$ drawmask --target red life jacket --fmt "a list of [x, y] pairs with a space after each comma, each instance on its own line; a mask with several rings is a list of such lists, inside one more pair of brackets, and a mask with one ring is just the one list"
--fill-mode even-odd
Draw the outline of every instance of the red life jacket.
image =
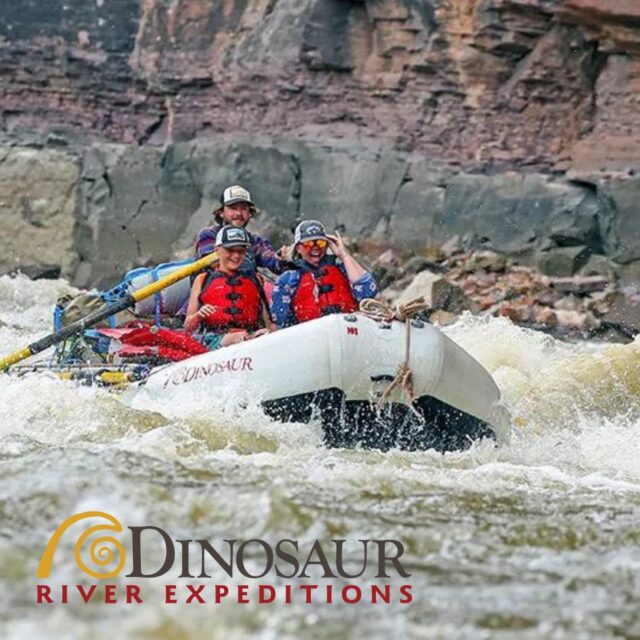
[[215, 312], [203, 320], [203, 324], [208, 328], [218, 331], [226, 331], [236, 329], [254, 331], [264, 326], [261, 312], [265, 295], [261, 285], [255, 276], [237, 273], [231, 275], [218, 271], [211, 271], [205, 277], [199, 299], [201, 305], [210, 305], [215, 308]]
[[333, 264], [324, 265], [313, 271], [307, 268], [301, 277], [292, 301], [292, 308], [295, 319], [299, 323], [335, 313], [349, 313], [358, 309], [358, 304], [352, 292], [350, 284], [347, 278], [339, 268]]

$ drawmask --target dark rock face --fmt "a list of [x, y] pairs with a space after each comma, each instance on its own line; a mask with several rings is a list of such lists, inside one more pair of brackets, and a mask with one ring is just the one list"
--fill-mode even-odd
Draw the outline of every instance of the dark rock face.
[[616, 179], [605, 182], [600, 187], [602, 198], [610, 208], [606, 217], [603, 221], [604, 239], [607, 251], [612, 258], [618, 262], [625, 263], [640, 259], [640, 226], [639, 222], [640, 192], [640, 178], [622, 180]]
[[180, 155], [151, 148], [133, 149], [123, 145], [92, 146], [84, 154], [80, 186], [81, 206], [76, 233], [76, 247], [81, 261], [76, 276], [78, 284], [85, 286], [95, 283], [102, 285], [111, 284], [120, 272], [142, 264], [148, 264], [170, 259], [172, 245], [184, 230], [192, 213], [198, 209], [202, 198], [202, 189], [192, 178], [189, 167]]
[[595, 188], [540, 174], [452, 175], [415, 156], [373, 146], [339, 145], [330, 147], [293, 140], [265, 138], [214, 143], [182, 143], [163, 150], [122, 145], [94, 145], [82, 157], [81, 202], [75, 245], [81, 261], [76, 280], [79, 284], [112, 281], [126, 268], [171, 258], [178, 251], [190, 252], [197, 231], [210, 223], [223, 186], [239, 182], [249, 189], [261, 212], [249, 228], [269, 233], [279, 228], [278, 241], [291, 241], [290, 229], [302, 218], [320, 218], [330, 229], [342, 227], [350, 237], [371, 238], [380, 246], [398, 246], [419, 252], [458, 234], [468, 247], [493, 249], [539, 265], [549, 275], [571, 275], [584, 266], [592, 254], [619, 258], [621, 251], [640, 246], [624, 213], [630, 214], [633, 191], [604, 198]]
[[[412, 250], [419, 250], [435, 243], [439, 240], [437, 231], [434, 227], [437, 219], [441, 220], [444, 209], [447, 179], [446, 173], [433, 167], [426, 159], [418, 160], [411, 160], [407, 163], [402, 182], [398, 184], [389, 225], [389, 240], [395, 245], [402, 246]], [[451, 226], [451, 234], [455, 233]]]
[[300, 212], [304, 217], [319, 218], [332, 227], [343, 225], [353, 234], [372, 233], [380, 222], [383, 230], [392, 212], [397, 193], [407, 169], [406, 158], [397, 153], [381, 153], [374, 149], [353, 147], [343, 148], [336, 147], [329, 149], [315, 145], [306, 145], [302, 150], [300, 161], [302, 171]]
[[[135, 113], [134, 104], [144, 102], [145, 96], [134, 97], [136, 81], [128, 60], [135, 46], [139, 17], [139, 0], [97, 0], [93, 2], [78, 0], [27, 0], [17, 3], [10, 0], [0, 0], [0, 56], [2, 105], [0, 119], [4, 131], [19, 133], [29, 130], [85, 137], [91, 131], [99, 132], [122, 121], [125, 111], [128, 118]], [[131, 129], [119, 127], [120, 135], [127, 141], [133, 141], [132, 130], [138, 131], [141, 123], [135, 124], [132, 118]]]
[[[633, 266], [640, 255], [640, 243], [634, 209], [640, 195], [640, 180], [606, 180], [596, 187], [542, 174], [509, 172], [492, 176], [456, 174], [423, 158], [379, 146], [347, 144], [328, 146], [297, 140], [261, 137], [251, 139], [234, 136], [230, 141], [182, 143], [164, 149], [95, 143], [76, 158], [73, 152], [12, 148], [0, 155], [0, 185], [7, 222], [5, 255], [16, 254], [4, 265], [7, 270], [42, 259], [44, 264], [61, 264], [64, 274], [82, 286], [109, 286], [127, 269], [190, 254], [197, 231], [212, 222], [222, 188], [238, 182], [248, 188], [261, 211], [249, 228], [271, 236], [277, 244], [291, 240], [290, 229], [303, 217], [321, 218], [330, 228], [343, 228], [351, 238], [370, 239], [379, 247], [394, 246], [420, 253], [457, 235], [466, 248], [486, 248], [512, 255], [522, 262], [536, 264], [548, 275], [572, 275], [593, 258], [603, 257]], [[25, 247], [15, 253], [16, 224]], [[32, 184], [37, 175], [49, 177], [36, 192]], [[18, 177], [24, 170], [32, 177], [23, 185]]]
[[42, 150], [18, 147], [0, 147], [0, 274], [28, 268], [31, 274], [37, 266], [56, 265], [65, 277], [73, 277], [77, 265], [74, 250], [74, 231], [78, 207], [77, 187], [81, 168], [77, 158], [63, 151], [46, 149]]
[[560, 245], [590, 244], [594, 252], [600, 251], [599, 208], [594, 189], [572, 184], [543, 175], [508, 173], [496, 176], [463, 175], [452, 178], [448, 183], [442, 211], [435, 221], [434, 231], [437, 239], [444, 240], [449, 234], [471, 234], [495, 250], [516, 254], [524, 254], [535, 246], [544, 238], [550, 239]]
[[183, 143], [167, 150], [168, 167], [181, 167], [183, 181], [193, 186], [201, 196], [197, 209], [184, 209], [181, 215], [187, 221], [181, 235], [174, 238], [173, 247], [178, 250], [192, 247], [194, 239], [200, 229], [213, 223], [212, 213], [219, 205], [219, 197], [226, 186], [239, 183], [249, 190], [260, 211], [250, 228], [271, 235], [279, 229], [288, 230], [294, 226], [300, 211], [300, 193], [301, 187], [299, 159], [296, 153], [283, 144], [278, 145], [268, 139], [254, 140], [222, 142], [217, 144]]
[[[606, 255], [631, 273], [640, 253], [635, 211], [639, 190], [640, 103], [640, 11], [635, 3], [616, 0], [180, 0], [64, 0], [0, 0], [0, 135], [8, 145], [55, 146], [82, 173], [75, 191], [35, 203], [52, 218], [64, 212], [66, 235], [58, 244], [69, 257], [62, 270], [79, 284], [104, 284], [128, 267], [163, 259], [189, 247], [197, 230], [207, 223], [221, 188], [236, 181], [250, 188], [266, 214], [251, 223], [255, 229], [289, 228], [302, 216], [321, 218], [331, 226], [344, 225], [348, 233], [418, 251], [458, 234], [466, 245], [493, 248], [533, 261], [579, 253], [567, 268], [575, 269], [585, 257]], [[9, 195], [2, 204], [15, 219], [25, 220], [12, 172], [0, 162], [0, 181]], [[0, 263], [32, 264], [38, 248]], [[58, 255], [48, 251], [41, 259], [54, 264]]]

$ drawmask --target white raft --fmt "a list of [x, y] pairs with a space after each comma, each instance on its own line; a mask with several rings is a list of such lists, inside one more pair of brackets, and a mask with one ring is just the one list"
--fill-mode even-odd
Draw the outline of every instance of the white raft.
[[409, 365], [413, 373], [414, 411], [409, 407], [401, 389], [396, 388], [386, 400], [383, 410], [376, 410], [375, 404], [394, 377], [405, 356], [406, 326], [402, 322], [380, 323], [360, 314], [335, 314], [159, 368], [141, 383], [147, 394], [165, 399], [186, 386], [195, 393], [232, 393], [233, 386], [261, 400], [268, 415], [285, 420], [308, 421], [318, 410], [322, 419], [326, 443], [331, 446], [362, 446], [386, 450], [390, 448], [454, 450], [463, 449], [479, 438], [496, 436], [499, 442], [508, 439], [509, 416], [502, 404], [500, 392], [489, 373], [467, 353], [433, 326], [417, 320], [411, 321], [410, 357]]

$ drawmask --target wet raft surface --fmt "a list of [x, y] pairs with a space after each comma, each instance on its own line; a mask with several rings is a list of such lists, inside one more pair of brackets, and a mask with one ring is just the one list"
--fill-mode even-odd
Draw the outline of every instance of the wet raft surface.
[[488, 424], [432, 397], [426, 396], [417, 399], [412, 408], [403, 404], [391, 403], [379, 411], [374, 404], [365, 402], [345, 401], [343, 393], [338, 388], [262, 403], [267, 416], [285, 422], [308, 422], [316, 417], [321, 421], [324, 444], [329, 447], [356, 447], [386, 451], [397, 449], [412, 451], [432, 449], [441, 452], [467, 450], [474, 442], [483, 438], [494, 438], [494, 432]]

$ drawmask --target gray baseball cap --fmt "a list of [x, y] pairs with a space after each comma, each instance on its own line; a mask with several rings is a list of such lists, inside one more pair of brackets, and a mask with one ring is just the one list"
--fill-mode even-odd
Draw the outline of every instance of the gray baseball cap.
[[250, 246], [250, 237], [248, 233], [244, 228], [231, 225], [226, 225], [219, 230], [216, 236], [215, 247]]
[[308, 240], [319, 239], [327, 239], [326, 228], [322, 223], [316, 220], [305, 220], [300, 222], [296, 228], [294, 234], [294, 243], [297, 244]]

